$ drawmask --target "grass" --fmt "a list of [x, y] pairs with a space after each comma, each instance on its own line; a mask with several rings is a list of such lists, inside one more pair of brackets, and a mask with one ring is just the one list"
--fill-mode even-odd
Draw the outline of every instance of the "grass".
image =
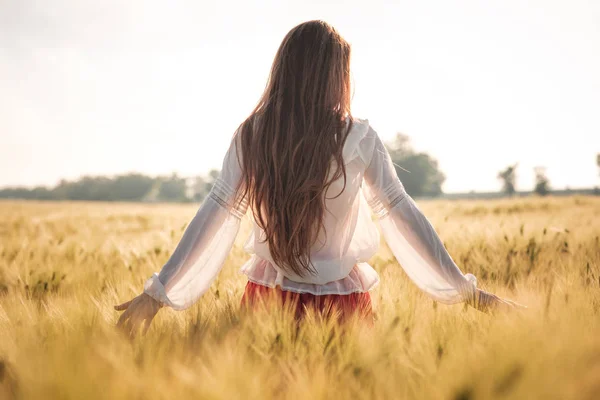
[[250, 315], [240, 313], [239, 302], [247, 279], [237, 271], [247, 257], [240, 247], [248, 230], [247, 222], [217, 281], [195, 306], [183, 312], [162, 309], [147, 335], [130, 341], [113, 328], [118, 315], [111, 307], [139, 293], [146, 278], [160, 268], [176, 245], [197, 206], [183, 205], [0, 202], [0, 398], [29, 399], [160, 399], [183, 398], [230, 399], [298, 398], [485, 399], [600, 399], [600, 198], [574, 197], [478, 201], [419, 201], [462, 270], [477, 275], [480, 287], [530, 306], [527, 311], [489, 316], [460, 305], [436, 305], [411, 284], [384, 244], [371, 262], [380, 274], [382, 282], [372, 293], [377, 320], [373, 329], [355, 325], [343, 330], [313, 316], [297, 329], [287, 314], [266, 309]]

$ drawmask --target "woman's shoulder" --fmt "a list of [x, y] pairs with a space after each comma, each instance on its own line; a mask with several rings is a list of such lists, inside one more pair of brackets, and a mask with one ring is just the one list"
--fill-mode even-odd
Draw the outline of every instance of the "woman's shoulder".
[[[359, 128], [363, 127], [361, 128], [367, 127], [368, 129], [369, 124], [369, 120], [365, 118], [361, 118], [353, 116], [352, 117], [351, 119], [352, 123], [352, 129]], [[350, 120], [350, 118], [347, 118], [347, 120]]]
[[357, 157], [359, 157], [368, 164], [373, 148], [372, 144], [375, 133], [370, 126], [368, 119], [353, 117], [352, 120], [352, 124], [345, 143], [343, 153], [346, 164]]
[[352, 126], [349, 135], [351, 134], [361, 138], [361, 139], [368, 138], [374, 139], [377, 135], [377, 133], [370, 124], [369, 119], [356, 117], [352, 116]]
[[348, 136], [358, 137], [361, 138], [366, 136], [370, 129], [369, 119], [363, 118], [353, 117], [351, 118], [352, 124], [348, 133]]

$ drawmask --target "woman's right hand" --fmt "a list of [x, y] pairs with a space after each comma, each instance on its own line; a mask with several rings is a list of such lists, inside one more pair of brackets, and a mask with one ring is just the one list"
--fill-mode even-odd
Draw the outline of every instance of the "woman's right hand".
[[143, 333], [145, 334], [149, 328], [152, 320], [162, 306], [163, 305], [147, 294], [143, 293], [128, 301], [119, 305], [114, 306], [115, 310], [120, 311], [125, 311], [118, 320], [117, 327], [128, 333], [130, 337], [134, 337], [142, 323], [146, 321], [145, 327]]
[[518, 309], [526, 309], [527, 307], [511, 300], [504, 299], [494, 294], [485, 291], [478, 288], [472, 306], [480, 311], [488, 313], [498, 311], [508, 311]]

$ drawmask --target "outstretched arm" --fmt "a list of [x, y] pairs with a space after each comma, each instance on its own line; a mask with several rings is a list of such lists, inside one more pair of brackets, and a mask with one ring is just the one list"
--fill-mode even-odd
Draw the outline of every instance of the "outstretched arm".
[[451, 257], [431, 224], [405, 190], [397, 175], [389, 153], [374, 130], [371, 127], [365, 139], [366, 147], [373, 150], [365, 153], [373, 155], [366, 162], [367, 166], [364, 177], [367, 187], [366, 193], [369, 203], [379, 218], [379, 223], [385, 239], [397, 260], [410, 278], [418, 287], [435, 300], [448, 304], [466, 302], [482, 311], [487, 311], [496, 307], [512, 306], [512, 304], [477, 288], [477, 280], [473, 274], [463, 274]]
[[241, 218], [246, 212], [247, 204], [245, 200], [235, 199], [235, 192], [241, 178], [241, 170], [240, 161], [237, 156], [237, 136], [233, 141], [225, 157], [220, 175], [205, 200], [188, 226], [174, 252], [158, 274], [154, 274], [145, 284], [144, 293], [134, 299], [115, 308], [119, 310], [126, 310], [117, 324], [127, 327], [130, 331], [135, 331], [145, 318], [148, 325], [160, 307], [165, 306], [180, 310], [190, 307], [209, 287], [220, 271], [224, 262], [232, 247], [239, 228]]

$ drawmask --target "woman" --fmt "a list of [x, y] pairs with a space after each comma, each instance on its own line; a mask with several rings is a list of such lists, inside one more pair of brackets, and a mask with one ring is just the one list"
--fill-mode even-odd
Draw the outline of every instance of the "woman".
[[354, 119], [351, 114], [350, 46], [330, 25], [321, 21], [310, 21], [295, 27], [285, 37], [276, 55], [266, 89], [258, 105], [237, 130], [224, 160], [220, 176], [185, 232], [174, 252], [160, 272], [148, 280], [141, 295], [114, 308], [125, 311], [117, 323], [134, 332], [145, 319], [147, 329], [151, 320], [163, 305], [180, 311], [193, 304], [208, 288], [220, 270], [234, 242], [242, 218], [249, 206], [254, 220], [253, 230], [245, 248], [253, 256], [241, 269], [249, 278], [241, 304], [252, 306], [267, 294], [274, 294], [284, 303], [293, 305], [299, 318], [307, 307], [345, 317], [355, 312], [368, 319], [372, 318], [369, 292], [379, 281], [377, 272], [365, 262], [374, 255], [380, 243], [379, 232], [372, 220], [372, 211], [378, 217], [381, 231], [399, 263], [416, 285], [435, 300], [445, 303], [465, 302], [483, 311], [495, 306], [513, 307], [515, 303], [504, 300], [476, 288], [476, 278], [470, 274], [464, 275], [453, 261], [431, 225], [404, 190], [385, 146], [367, 120]]

